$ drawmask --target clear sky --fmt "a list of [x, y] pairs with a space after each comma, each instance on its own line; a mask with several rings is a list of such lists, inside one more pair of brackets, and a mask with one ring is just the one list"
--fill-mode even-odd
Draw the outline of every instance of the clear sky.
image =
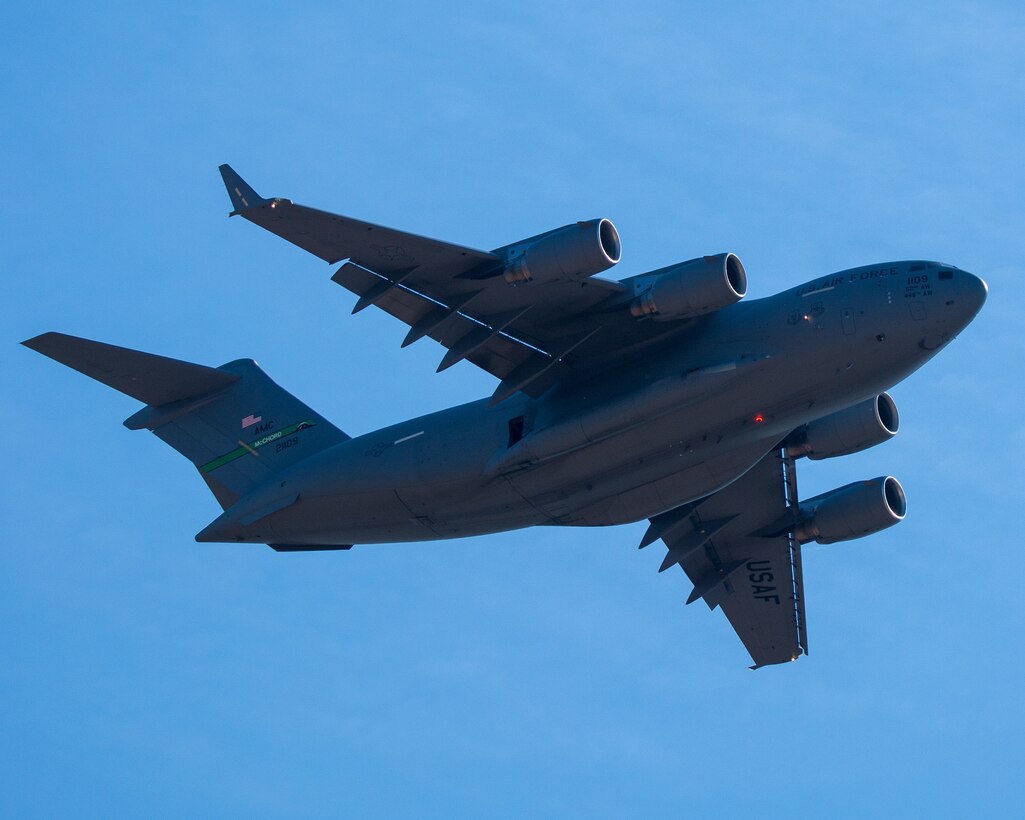
[[[0, 28], [4, 294], [1, 408], [6, 427], [0, 590], [0, 812], [8, 816], [839, 816], [1021, 816], [1025, 747], [1025, 601], [1021, 528], [1025, 345], [1021, 334], [1025, 109], [1025, 15], [1019, 3], [592, 3], [575, 3], [128, 3], [11, 5]], [[619, 277], [728, 248], [744, 260], [754, 298], [845, 267], [901, 258], [942, 259], [985, 277], [991, 298], [978, 319], [939, 357], [894, 390], [903, 428], [896, 440], [852, 458], [800, 466], [802, 495], [889, 472], [901, 478], [910, 499], [905, 523], [862, 541], [805, 550], [811, 657], [756, 672], [721, 613], [683, 604], [690, 587], [681, 573], [656, 574], [662, 550], [636, 551], [643, 524], [603, 530], [539, 529], [446, 543], [366, 547], [339, 554], [279, 555], [263, 547], [193, 543], [193, 536], [220, 511], [189, 463], [153, 437], [120, 426], [138, 404], [16, 344], [51, 328], [211, 365], [246, 355], [352, 435], [491, 393], [495, 381], [466, 362], [436, 376], [441, 349], [429, 340], [400, 351], [405, 328], [380, 311], [348, 316], [355, 298], [331, 282], [327, 265], [241, 220], [232, 218], [216, 165], [230, 161], [260, 192], [485, 249], [596, 215], [614, 219], [625, 244]]]

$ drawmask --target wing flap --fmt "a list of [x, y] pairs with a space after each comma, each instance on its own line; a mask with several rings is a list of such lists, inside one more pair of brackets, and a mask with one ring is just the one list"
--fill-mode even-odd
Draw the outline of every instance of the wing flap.
[[426, 335], [451, 350], [471, 333], [486, 327], [495, 331], [464, 357], [501, 380], [529, 359], [541, 355], [537, 350], [518, 341], [502, 331], [509, 322], [500, 316], [494, 319], [494, 325], [489, 323], [489, 317], [478, 318], [460, 309], [460, 305], [467, 307], [477, 294], [473, 292], [451, 306], [428, 297], [405, 285], [405, 281], [396, 282], [353, 262], [345, 262], [331, 279], [361, 297], [377, 292], [383, 283], [393, 285], [378, 294], [374, 301], [376, 306], [408, 325], [411, 329], [404, 344], [409, 344]]
[[755, 662], [753, 668], [794, 660], [807, 649], [800, 547], [789, 531], [766, 537], [755, 534], [796, 506], [796, 485], [792, 461], [780, 450], [771, 452], [737, 481], [688, 509], [674, 521], [671, 510], [662, 522], [654, 519], [651, 527], [670, 525], [661, 536], [669, 551], [663, 567], [679, 564], [694, 584], [688, 604], [702, 597], [710, 608], [720, 607]]

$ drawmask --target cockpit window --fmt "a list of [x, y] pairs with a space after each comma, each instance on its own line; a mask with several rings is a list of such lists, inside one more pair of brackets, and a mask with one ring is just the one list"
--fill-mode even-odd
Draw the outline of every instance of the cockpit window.
[[909, 265], [909, 272], [915, 272], [940, 267], [940, 263], [932, 261], [919, 261], [913, 262]]
[[948, 280], [953, 278], [953, 270], [947, 269], [941, 269], [938, 274], [938, 278], [942, 280]]

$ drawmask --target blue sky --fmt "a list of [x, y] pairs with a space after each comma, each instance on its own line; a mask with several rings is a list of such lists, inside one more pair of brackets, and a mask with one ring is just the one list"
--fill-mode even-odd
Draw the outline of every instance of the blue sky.
[[[11, 8], [0, 31], [5, 289], [2, 408], [9, 466], [0, 498], [7, 527], [0, 556], [0, 794], [10, 816], [510, 816], [829, 815], [1018, 816], [1023, 796], [1025, 595], [1020, 577], [1025, 346], [1020, 329], [1025, 127], [1025, 15], [1018, 4], [789, 4], [549, 3], [423, 5], [253, 2], [213, 4], [104, 3]], [[260, 192], [487, 249], [581, 218], [611, 217], [624, 238], [619, 277], [728, 248], [743, 258], [755, 298], [841, 268], [890, 259], [935, 257], [984, 276], [992, 293], [981, 315], [944, 354], [892, 391], [904, 422], [896, 440], [852, 458], [800, 466], [802, 495], [883, 473], [897, 474], [910, 496], [907, 520], [862, 542], [806, 549], [810, 658], [755, 673], [721, 613], [682, 605], [690, 587], [679, 573], [656, 574], [662, 555], [634, 549], [644, 525], [590, 531], [542, 529], [446, 543], [357, 548], [346, 554], [280, 556], [260, 547], [193, 543], [219, 509], [188, 463], [153, 437], [120, 426], [137, 404], [15, 344], [50, 328], [212, 365], [250, 355], [286, 387], [353, 434], [491, 393], [494, 380], [465, 363], [436, 376], [441, 349], [428, 340], [400, 351], [404, 328], [380, 312], [348, 316], [354, 298], [332, 283], [328, 266], [227, 213], [217, 164], [230, 161]]]

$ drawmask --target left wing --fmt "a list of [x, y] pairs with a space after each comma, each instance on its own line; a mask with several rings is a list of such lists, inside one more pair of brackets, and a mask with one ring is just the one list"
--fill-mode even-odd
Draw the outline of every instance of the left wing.
[[703, 598], [711, 609], [720, 606], [753, 659], [755, 668], [793, 660], [808, 652], [800, 545], [785, 524], [787, 515], [797, 509], [796, 475], [793, 461], [780, 449], [770, 452], [744, 476], [713, 495], [654, 517], [641, 544], [641, 548], [661, 538], [669, 549], [659, 572], [679, 565], [695, 585], [686, 603]]
[[394, 278], [403, 274], [411, 267], [419, 268], [422, 276], [429, 276], [432, 271], [445, 270], [449, 275], [496, 267], [501, 261], [494, 254], [416, 235], [295, 204], [284, 198], [262, 198], [226, 163], [219, 168], [234, 209], [230, 215], [240, 215], [331, 264], [351, 258], [371, 267], [382, 275]]
[[511, 284], [502, 276], [506, 264], [505, 249], [488, 252], [428, 238], [294, 204], [288, 199], [260, 197], [228, 164], [219, 167], [234, 208], [233, 212], [332, 264], [342, 262], [332, 280], [359, 296], [353, 313], [374, 304], [410, 326], [403, 347], [427, 335], [449, 349], [438, 366], [439, 371], [465, 359], [501, 379], [492, 401], [497, 402], [518, 391], [538, 396], [574, 362], [593, 362], [603, 355], [676, 330], [675, 323], [637, 322], [624, 307], [632, 291], [620, 283], [592, 277]]

